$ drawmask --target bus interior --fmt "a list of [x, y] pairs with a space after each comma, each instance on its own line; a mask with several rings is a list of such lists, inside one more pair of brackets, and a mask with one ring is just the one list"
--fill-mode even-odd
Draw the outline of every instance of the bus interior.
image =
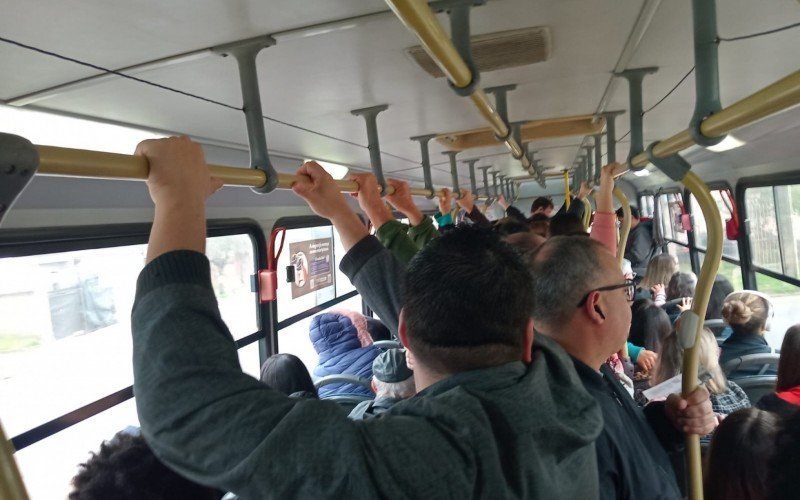
[[[468, 4], [469, 24], [466, 32], [480, 80], [471, 82], [487, 90], [510, 140], [524, 149], [526, 161], [516, 158], [458, 85], [448, 85], [447, 68], [434, 59], [386, 3], [378, 0], [292, 0], [79, 2], [4, 0], [0, 26], [0, 132], [25, 138], [36, 145], [130, 155], [140, 140], [183, 134], [202, 144], [208, 164], [250, 169], [254, 126], [245, 121], [243, 91], [257, 93], [269, 167], [287, 183], [303, 161], [316, 160], [338, 180], [354, 172], [376, 172], [409, 182], [415, 189], [467, 188], [491, 202], [501, 190], [525, 214], [535, 198], [550, 195], [557, 207], [565, 198], [565, 188], [575, 187], [610, 160], [624, 162], [654, 143], [687, 129], [696, 107], [696, 68], [691, 1], [474, 0], [430, 2], [438, 22], [450, 32], [447, 10]], [[30, 499], [64, 498], [78, 464], [118, 430], [138, 424], [132, 386], [130, 315], [137, 275], [142, 268], [153, 207], [144, 182], [97, 173], [47, 173], [42, 166], [13, 204], [0, 207], [0, 417]], [[734, 129], [717, 145], [680, 148], [693, 173], [708, 185], [725, 228], [719, 271], [738, 289], [758, 290], [771, 296], [775, 307], [767, 342], [778, 349], [787, 328], [800, 322], [800, 211], [800, 29], [778, 29], [799, 25], [800, 5], [796, 0], [727, 0], [716, 4], [719, 98], [723, 109], [779, 81], [789, 81], [783, 103]], [[337, 268], [344, 252], [330, 222], [316, 216], [285, 184], [265, 194], [241, 185], [228, 185], [208, 200], [208, 254], [220, 309], [235, 338], [243, 370], [257, 378], [262, 361], [275, 352], [291, 352], [311, 368], [317, 361], [307, 333], [313, 315], [339, 307], [369, 313], [357, 290]], [[699, 273], [709, 247], [709, 231], [693, 193], [648, 161], [616, 179], [626, 199], [662, 230], [664, 250], [678, 259], [681, 270]], [[271, 231], [285, 227], [285, 249], [277, 260], [277, 300], [259, 301], [258, 276], [269, 260]], [[300, 252], [314, 244], [326, 246], [330, 268], [327, 276], [309, 274], [310, 291], [286, 280], [287, 267], [306, 275]], [[236, 53], [242, 41], [258, 44], [256, 86], [239, 71]], [[640, 77], [641, 128], [632, 127], [630, 95]], [[415, 202], [428, 214], [437, 210], [432, 196], [416, 195]], [[609, 154], [609, 128], [615, 128], [616, 152]], [[640, 68], [649, 68], [629, 79], [617, 73]], [[423, 153], [429, 155], [429, 181], [425, 174]]]

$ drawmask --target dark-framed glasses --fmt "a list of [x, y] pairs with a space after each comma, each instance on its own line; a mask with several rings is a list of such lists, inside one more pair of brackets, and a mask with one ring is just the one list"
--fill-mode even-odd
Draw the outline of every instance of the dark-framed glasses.
[[635, 293], [635, 284], [633, 280], [625, 280], [625, 282], [620, 284], [610, 285], [593, 289], [589, 291], [583, 296], [582, 300], [578, 303], [576, 307], [581, 307], [585, 304], [592, 292], [609, 291], [618, 289], [625, 288], [626, 297], [629, 302], [633, 300]]

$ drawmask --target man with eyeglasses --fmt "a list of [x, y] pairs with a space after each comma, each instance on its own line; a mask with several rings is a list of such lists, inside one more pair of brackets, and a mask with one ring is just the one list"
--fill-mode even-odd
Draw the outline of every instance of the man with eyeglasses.
[[706, 434], [712, 431], [716, 424], [707, 390], [701, 386], [686, 399], [673, 394], [664, 402], [650, 404], [643, 410], [638, 407], [628, 392], [622, 387], [605, 361], [627, 341], [631, 319], [631, 305], [635, 289], [633, 281], [624, 277], [616, 259], [605, 246], [594, 240], [580, 236], [561, 236], [550, 239], [538, 249], [533, 258], [532, 272], [534, 287], [534, 326], [537, 333], [553, 338], [570, 354], [577, 372], [586, 389], [599, 403], [603, 414], [604, 428], [596, 443], [601, 498], [662, 499], [682, 497], [668, 454], [681, 452], [683, 433]]

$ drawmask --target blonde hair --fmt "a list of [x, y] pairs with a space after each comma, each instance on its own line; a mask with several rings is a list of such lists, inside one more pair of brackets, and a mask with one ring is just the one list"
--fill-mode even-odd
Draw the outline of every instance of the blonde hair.
[[770, 309], [770, 305], [767, 299], [758, 294], [747, 291], [735, 292], [727, 296], [723, 304], [721, 313], [724, 320], [733, 328], [734, 332], [751, 333], [759, 333], [765, 329]]
[[[727, 390], [727, 380], [719, 365], [718, 345], [716, 339], [711, 331], [705, 328], [701, 332], [699, 347], [699, 364], [711, 375], [711, 379], [706, 383], [709, 391], [715, 394], [721, 394]], [[663, 340], [659, 358], [650, 381], [652, 387], [671, 378], [681, 373], [684, 350], [680, 344], [676, 334], [672, 333]]]
[[667, 253], [662, 253], [651, 258], [647, 266], [646, 272], [641, 282], [640, 287], [644, 289], [648, 289], [655, 285], [660, 284], [667, 285], [672, 275], [679, 271], [677, 260], [673, 256]]

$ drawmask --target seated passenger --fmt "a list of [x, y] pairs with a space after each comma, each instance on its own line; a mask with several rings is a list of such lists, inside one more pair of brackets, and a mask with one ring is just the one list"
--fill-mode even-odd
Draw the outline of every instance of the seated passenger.
[[385, 412], [397, 403], [414, 395], [416, 391], [412, 372], [407, 365], [405, 352], [401, 349], [388, 349], [377, 357], [373, 363], [372, 388], [376, 395], [374, 400], [360, 403], [349, 413], [349, 418], [356, 420], [373, 418]]
[[683, 299], [680, 303], [667, 303], [664, 307], [671, 321], [674, 323], [683, 310], [690, 308], [692, 299], [694, 295], [697, 282], [697, 276], [691, 272], [679, 272], [672, 275], [667, 285], [666, 292], [666, 298], [667, 302]]
[[266, 359], [261, 368], [260, 375], [260, 380], [271, 388], [291, 397], [304, 398], [317, 398], [318, 394], [307, 368], [299, 358], [286, 352], [273, 355]]
[[[751, 403], [744, 390], [732, 381], [727, 380], [719, 365], [719, 348], [713, 335], [708, 329], [702, 329], [699, 347], [699, 364], [711, 377], [705, 385], [709, 389], [712, 409], [718, 420], [722, 420], [728, 415], [738, 410], [751, 407]], [[679, 341], [677, 334], [673, 333], [663, 339], [660, 357], [650, 381], [651, 386], [657, 385], [681, 373], [683, 365], [684, 350]], [[708, 442], [711, 435], [701, 437], [701, 442]]]
[[[771, 482], [771, 461], [775, 453], [775, 438], [780, 426], [779, 417], [753, 407], [735, 412], [722, 421], [714, 434], [706, 460], [704, 471], [704, 495], [707, 500], [766, 500]], [[794, 468], [791, 474], [796, 475], [798, 469]], [[788, 496], [785, 498], [796, 498], [796, 496]], [[791, 494], [796, 495], [795, 489]]]
[[757, 402], [756, 406], [764, 410], [775, 412], [783, 416], [787, 416], [800, 410], [800, 323], [788, 329], [782, 342], [777, 374], [776, 392], [764, 396]]
[[[733, 286], [728, 279], [721, 275], [717, 275], [714, 281], [709, 299], [705, 317], [706, 320], [717, 319], [723, 319], [722, 310], [724, 303], [726, 297], [735, 291]], [[717, 338], [727, 339], [732, 332], [731, 326], [726, 325], [722, 327], [712, 327], [711, 330]]]
[[[635, 302], [632, 308], [632, 319], [629, 334], [629, 342], [636, 346], [642, 346], [645, 350], [661, 354], [661, 343], [672, 331], [672, 325], [665, 311], [646, 298]], [[652, 363], [638, 363], [634, 373], [633, 378], [635, 399], [639, 402], [644, 402], [640, 393], [649, 387], [653, 369], [659, 356], [655, 356]], [[633, 351], [629, 346], [629, 352]]]
[[158, 460], [137, 429], [134, 434], [126, 430], [118, 433], [110, 440], [102, 442], [98, 453], [91, 452], [91, 458], [79, 466], [79, 471], [71, 482], [73, 488], [68, 496], [68, 500], [204, 500], [218, 500], [223, 496], [222, 492], [195, 483], [175, 473]]
[[[347, 252], [339, 265], [364, 298], [413, 355], [415, 384], [421, 394], [397, 404], [378, 419], [352, 422], [332, 402], [290, 399], [241, 372], [233, 338], [221, 318], [210, 279], [209, 263], [205, 255], [205, 198], [221, 184], [210, 177], [200, 146], [183, 137], [144, 141], [136, 150], [149, 161], [148, 187], [156, 206], [145, 267], [139, 278], [132, 317], [134, 385], [142, 431], [158, 458], [195, 481], [227, 489], [243, 498], [383, 498], [397, 496], [467, 498], [597, 498], [598, 490], [594, 442], [603, 424], [597, 404], [581, 387], [565, 352], [544, 337], [533, 343], [532, 282], [519, 257], [493, 233], [473, 228], [456, 229], [431, 242], [414, 257], [406, 270], [367, 230], [340, 192], [333, 178], [313, 161], [303, 164], [292, 187], [318, 215], [331, 219]], [[351, 177], [360, 185], [359, 205], [382, 203], [374, 176], [362, 174]], [[400, 286], [404, 286], [404, 302], [400, 302]]]
[[[722, 317], [732, 330], [731, 336], [721, 345], [721, 354], [720, 361], [722, 365], [735, 358], [751, 354], [770, 353], [774, 351], [765, 338], [764, 335], [769, 328], [773, 312], [773, 307], [769, 297], [759, 292], [745, 290], [731, 294], [725, 299], [722, 309]], [[728, 374], [729, 378], [733, 378], [757, 374], [761, 368], [757, 367], [742, 369]], [[770, 369], [765, 373], [772, 376], [777, 374], [776, 369]]]
[[648, 298], [660, 306], [666, 302], [666, 286], [669, 282], [672, 276], [679, 271], [678, 262], [673, 256], [667, 253], [662, 253], [651, 258], [647, 266], [645, 274], [638, 286], [636, 298]]
[[633, 297], [633, 282], [624, 280], [617, 260], [606, 247], [592, 239], [579, 236], [549, 238], [537, 251], [532, 271], [534, 290], [533, 316], [537, 332], [555, 339], [570, 355], [584, 386], [600, 405], [603, 413], [604, 428], [596, 444], [600, 483], [600, 497], [604, 499], [629, 498], [643, 499], [658, 498], [680, 498], [680, 491], [664, 445], [677, 452], [682, 444], [682, 431], [703, 435], [710, 433], [716, 424], [707, 389], [700, 387], [685, 400], [673, 394], [664, 402], [650, 404], [642, 411], [604, 362], [623, 345], [627, 339], [631, 317], [630, 301]]
[[[313, 318], [309, 327], [309, 335], [314, 348], [319, 355], [318, 365], [312, 370], [315, 380], [330, 375], [354, 375], [367, 380], [372, 378], [372, 363], [381, 351], [373, 345], [365, 317], [356, 311], [337, 310], [317, 315]], [[317, 394], [323, 399], [333, 396], [352, 395], [374, 397], [373, 393], [365, 387], [353, 384], [331, 384], [320, 387]]]

